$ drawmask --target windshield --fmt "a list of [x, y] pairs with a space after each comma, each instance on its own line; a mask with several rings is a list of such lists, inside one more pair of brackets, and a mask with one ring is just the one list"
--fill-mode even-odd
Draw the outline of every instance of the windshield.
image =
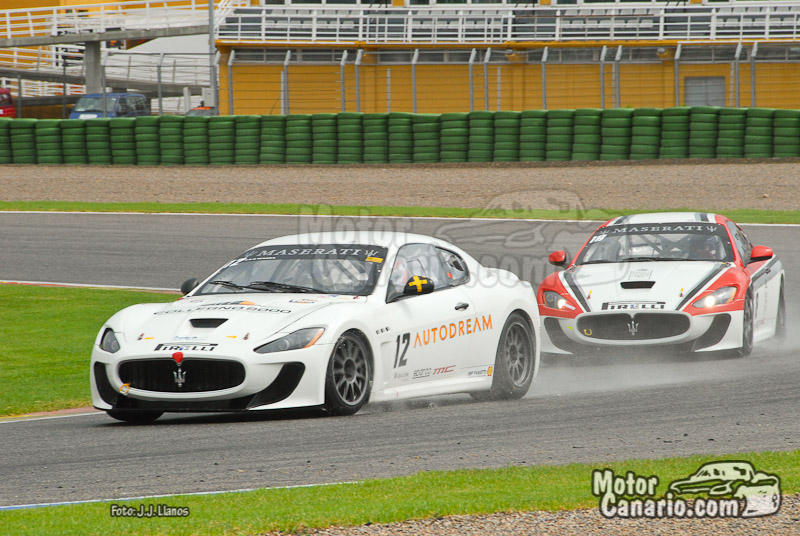
[[732, 262], [734, 258], [732, 248], [726, 232], [722, 225], [710, 223], [667, 223], [659, 224], [606, 226], [596, 231], [580, 254], [576, 264], [652, 261], [715, 261]]
[[[104, 111], [103, 98], [101, 95], [96, 97], [81, 97], [72, 112], [82, 112], [103, 113]], [[114, 112], [118, 98], [118, 97], [106, 96], [106, 106], [105, 110], [109, 112]]]
[[379, 246], [352, 244], [303, 244], [258, 247], [247, 251], [220, 270], [201, 287], [196, 295], [250, 292], [301, 292], [326, 294], [367, 295], [372, 293], [386, 257], [387, 249]]

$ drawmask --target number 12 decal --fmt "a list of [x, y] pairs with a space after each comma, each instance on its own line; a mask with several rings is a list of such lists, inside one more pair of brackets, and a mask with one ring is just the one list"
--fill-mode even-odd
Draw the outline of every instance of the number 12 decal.
[[[397, 344], [396, 352], [393, 369], [407, 365], [406, 355], [410, 342], [410, 333], [405, 333], [401, 335], [398, 335], [396, 340]], [[403, 345], [402, 352], [401, 351], [401, 345]]]

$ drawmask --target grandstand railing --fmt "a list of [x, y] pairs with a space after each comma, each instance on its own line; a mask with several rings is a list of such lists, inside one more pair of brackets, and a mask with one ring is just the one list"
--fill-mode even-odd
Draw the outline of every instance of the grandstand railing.
[[314, 7], [296, 5], [237, 8], [217, 28], [219, 40], [228, 43], [302, 44], [310, 43], [351, 44], [501, 44], [510, 42], [609, 41], [699, 41], [800, 40], [800, 2], [733, 2], [700, 5], [670, 5], [648, 3], [587, 4], [558, 6], [448, 6], [400, 8], [389, 6], [372, 7], [327, 5]]
[[[111, 31], [142, 29], [175, 28], [190, 26], [208, 25], [208, 1], [201, 2], [196, 0], [139, 0], [92, 4], [14, 9], [0, 11], [0, 35], [8, 39], [86, 33], [100, 33]], [[249, 5], [248, 0], [220, 0], [215, 3], [215, 14], [219, 14], [221, 18], [235, 8]]]

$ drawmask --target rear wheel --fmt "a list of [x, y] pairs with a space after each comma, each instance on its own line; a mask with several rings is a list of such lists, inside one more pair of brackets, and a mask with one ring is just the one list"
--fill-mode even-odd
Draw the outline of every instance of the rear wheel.
[[326, 375], [324, 411], [331, 415], [352, 415], [361, 409], [368, 401], [372, 382], [372, 369], [369, 350], [363, 339], [359, 334], [352, 332], [347, 332], [340, 337], [335, 346], [329, 361]]
[[164, 412], [152, 411], [122, 411], [108, 410], [107, 414], [111, 417], [118, 420], [134, 424], [145, 424], [152, 423], [161, 416]]
[[519, 399], [525, 395], [529, 389], [533, 378], [535, 362], [536, 344], [531, 328], [526, 319], [522, 314], [514, 312], [509, 316], [503, 328], [496, 353], [492, 387], [488, 393], [476, 393], [472, 395], [478, 399], [503, 400]]
[[735, 351], [736, 355], [739, 357], [746, 357], [751, 354], [753, 347], [754, 315], [754, 310], [752, 294], [748, 293], [745, 300], [743, 315], [742, 338], [742, 346]]

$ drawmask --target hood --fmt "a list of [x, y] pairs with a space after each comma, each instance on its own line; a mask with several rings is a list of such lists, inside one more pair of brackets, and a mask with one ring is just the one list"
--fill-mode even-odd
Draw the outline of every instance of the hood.
[[656, 261], [652, 262], [622, 263], [609, 263], [579, 266], [562, 273], [563, 283], [582, 300], [581, 305], [593, 312], [620, 310], [676, 310], [688, 304], [693, 297], [730, 267], [728, 263], [695, 261]]
[[142, 353], [183, 351], [200, 353], [213, 351], [223, 344], [243, 343], [255, 345], [278, 332], [295, 329], [292, 324], [312, 313], [337, 304], [366, 302], [366, 297], [339, 295], [284, 294], [258, 294], [228, 294], [216, 296], [188, 297], [166, 304], [149, 304], [135, 308], [125, 315], [124, 326], [111, 326], [124, 332], [125, 342], [136, 347], [134, 353]]

